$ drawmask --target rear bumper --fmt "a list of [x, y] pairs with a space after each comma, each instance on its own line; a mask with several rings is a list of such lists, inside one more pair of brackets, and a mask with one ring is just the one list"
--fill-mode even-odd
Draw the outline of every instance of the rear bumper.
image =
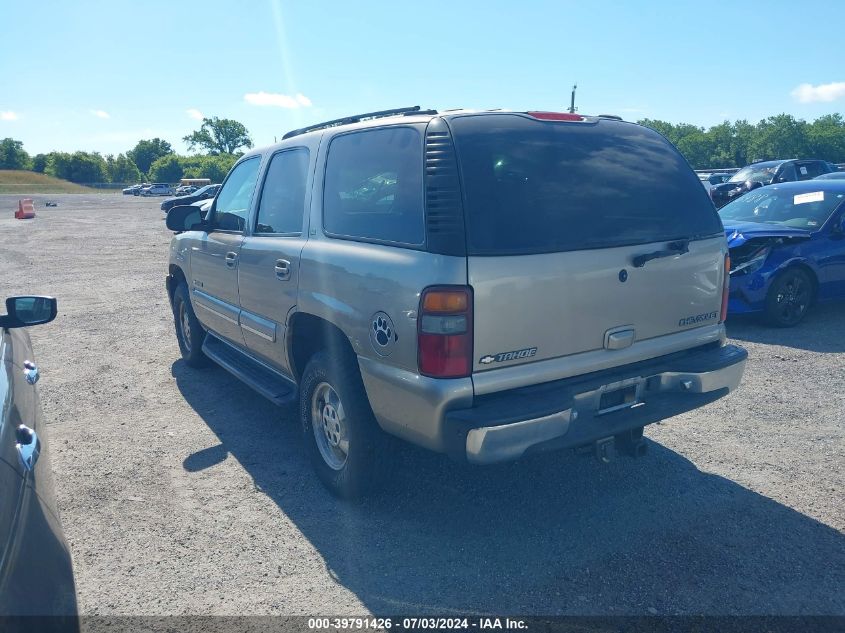
[[[445, 451], [478, 464], [512, 460], [534, 451], [581, 446], [691, 410], [717, 400], [738, 387], [746, 364], [747, 352], [738, 346], [708, 346], [694, 351], [674, 354], [592, 374], [507, 391], [475, 398], [472, 408], [450, 410], [446, 415], [443, 426]], [[636, 401], [611, 411], [600, 411], [603, 395], [618, 389], [636, 393]]]

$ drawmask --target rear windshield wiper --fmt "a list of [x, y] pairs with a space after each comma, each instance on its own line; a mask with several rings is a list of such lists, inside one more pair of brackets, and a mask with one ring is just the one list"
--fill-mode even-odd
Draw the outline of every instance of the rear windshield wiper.
[[684, 239], [669, 243], [666, 250], [662, 250], [633, 256], [632, 263], [634, 267], [642, 267], [650, 260], [684, 254], [689, 252], [689, 240]]

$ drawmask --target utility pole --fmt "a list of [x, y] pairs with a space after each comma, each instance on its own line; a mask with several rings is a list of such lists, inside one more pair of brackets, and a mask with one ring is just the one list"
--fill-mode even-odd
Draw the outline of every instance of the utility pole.
[[571, 104], [569, 110], [569, 112], [574, 114], [576, 112], [575, 103], [575, 93], [577, 88], [577, 84], [576, 83], [573, 87], [571, 95]]

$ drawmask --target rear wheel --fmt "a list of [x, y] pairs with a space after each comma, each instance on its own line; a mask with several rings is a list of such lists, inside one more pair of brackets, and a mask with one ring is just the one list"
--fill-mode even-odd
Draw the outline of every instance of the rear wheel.
[[205, 336], [205, 332], [195, 315], [188, 296], [188, 290], [185, 283], [180, 283], [174, 292], [173, 307], [176, 335], [182, 357], [189, 366], [198, 368], [207, 366], [210, 362], [201, 349]]
[[775, 327], [791, 327], [798, 324], [804, 317], [812, 302], [814, 289], [813, 282], [810, 276], [805, 270], [796, 267], [787, 269], [778, 275], [770, 287], [766, 300], [766, 320]]
[[370, 491], [380, 482], [386, 459], [384, 444], [385, 438], [372, 413], [354, 356], [347, 352], [332, 354], [322, 351], [313, 356], [305, 368], [300, 386], [300, 414], [301, 430], [312, 464], [321, 480], [332, 493], [342, 498], [358, 498]]

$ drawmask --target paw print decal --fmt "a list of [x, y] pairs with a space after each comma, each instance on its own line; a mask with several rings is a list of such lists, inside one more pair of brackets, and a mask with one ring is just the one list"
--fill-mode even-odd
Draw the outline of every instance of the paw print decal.
[[387, 321], [379, 315], [372, 325], [374, 330], [377, 343], [382, 347], [386, 347], [389, 343], [393, 333], [391, 328]]
[[398, 341], [398, 336], [395, 330], [394, 324], [390, 317], [384, 312], [381, 311], [374, 314], [371, 319], [371, 324], [369, 332], [371, 345], [380, 356], [387, 356], [392, 352], [394, 343]]

